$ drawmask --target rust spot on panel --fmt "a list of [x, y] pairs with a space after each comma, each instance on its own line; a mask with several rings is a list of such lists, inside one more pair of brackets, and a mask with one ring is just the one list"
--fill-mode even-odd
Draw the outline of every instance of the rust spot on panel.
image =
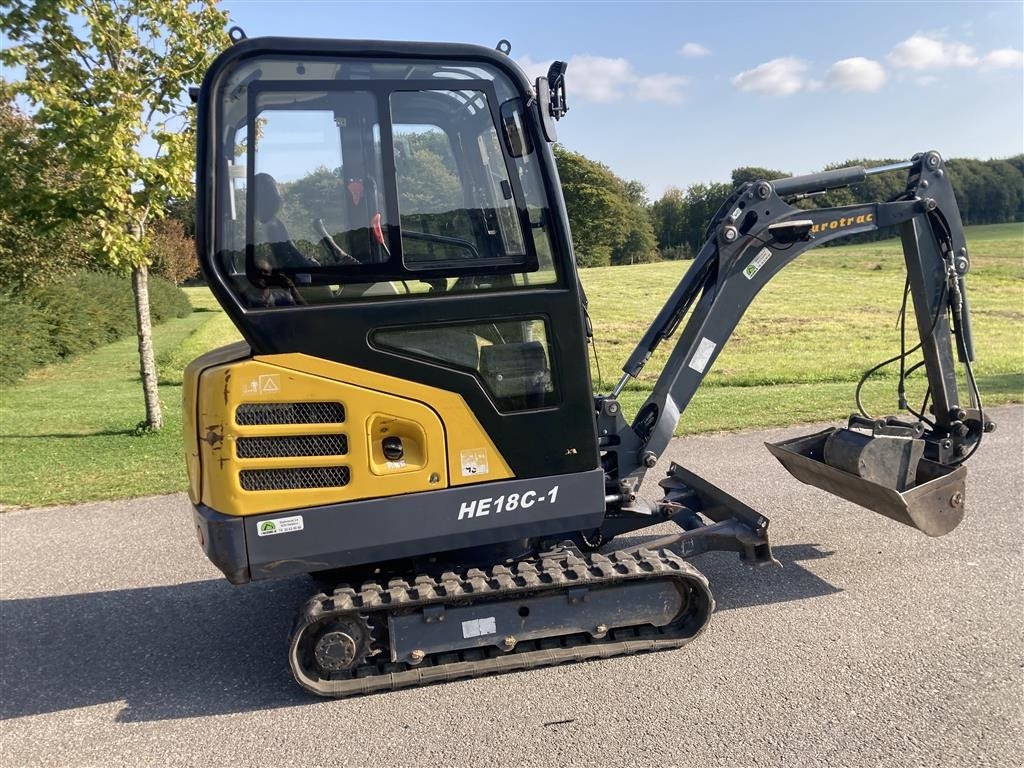
[[206, 436], [200, 438], [214, 449], [219, 448], [224, 439], [223, 428], [221, 425], [207, 427]]

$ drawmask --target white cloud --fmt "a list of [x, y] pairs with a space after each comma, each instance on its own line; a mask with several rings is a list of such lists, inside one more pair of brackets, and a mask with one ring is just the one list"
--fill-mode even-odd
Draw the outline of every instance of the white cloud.
[[636, 98], [642, 101], [652, 101], [670, 104], [682, 103], [684, 96], [684, 90], [689, 82], [688, 77], [663, 74], [657, 74], [646, 76], [641, 76], [635, 82], [635, 92]]
[[516, 63], [523, 69], [531, 83], [538, 77], [546, 76], [551, 61], [536, 61], [527, 55], [516, 59]]
[[895, 67], [919, 71], [957, 67], [974, 67], [980, 62], [973, 47], [962, 43], [922, 34], [916, 34], [896, 45], [888, 55], [888, 59]]
[[837, 61], [830, 67], [826, 74], [826, 83], [831, 87], [847, 91], [875, 92], [883, 87], [887, 79], [886, 72], [879, 62], [862, 57], [854, 57]]
[[1019, 69], [1024, 68], [1024, 52], [1016, 49], [996, 49], [985, 55], [981, 61], [981, 68], [989, 70], [1014, 68]]
[[680, 48], [679, 53], [685, 57], [692, 58], [698, 58], [710, 55], [711, 51], [707, 47], [695, 42], [687, 42]]
[[793, 57], [783, 57], [766, 62], [750, 70], [744, 71], [732, 78], [733, 85], [741, 91], [753, 91], [771, 95], [790, 95], [808, 86], [806, 77], [807, 63]]
[[[624, 58], [612, 58], [582, 54], [569, 57], [566, 78], [570, 103], [575, 99], [585, 102], [598, 103], [613, 103], [629, 97], [642, 101], [651, 101], [674, 104], [683, 101], [685, 88], [689, 81], [686, 77], [661, 73], [642, 75], [636, 72], [632, 64]], [[526, 72], [531, 79], [546, 75], [549, 63], [536, 61], [528, 57], [522, 57], [516, 61]]]

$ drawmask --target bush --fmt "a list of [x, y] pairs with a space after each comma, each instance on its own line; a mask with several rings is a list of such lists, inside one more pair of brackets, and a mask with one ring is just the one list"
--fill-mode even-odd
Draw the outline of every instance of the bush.
[[42, 313], [31, 305], [14, 298], [8, 294], [0, 295], [0, 332], [3, 340], [0, 344], [0, 384], [6, 384], [19, 378], [32, 369], [53, 362], [58, 358], [50, 340], [50, 328]]
[[[135, 313], [130, 278], [103, 273], [80, 273], [47, 285], [35, 287], [16, 294], [10, 292], [0, 293], [0, 383], [8, 384], [35, 368], [81, 353], [135, 333]], [[154, 323], [188, 315], [192, 309], [185, 293], [161, 277], [151, 276], [149, 282], [151, 315]]]
[[152, 262], [151, 273], [162, 277], [177, 285], [198, 275], [199, 268], [194, 241], [186, 235], [185, 228], [180, 220], [169, 218], [154, 222], [150, 234], [150, 257]]

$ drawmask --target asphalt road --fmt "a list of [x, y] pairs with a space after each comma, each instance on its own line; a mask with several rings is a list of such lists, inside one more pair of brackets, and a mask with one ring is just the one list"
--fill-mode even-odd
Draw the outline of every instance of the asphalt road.
[[192, 533], [187, 502], [182, 495], [0, 514], [2, 621], [2, 765], [318, 765], [442, 766], [577, 765], [798, 766], [802, 765], [1019, 766], [1024, 758], [1024, 486], [1024, 407], [994, 409], [999, 426], [969, 465], [968, 519], [948, 537], [933, 539], [793, 481], [764, 449], [761, 442], [811, 431], [806, 428], [685, 439], [672, 444], [671, 456], [770, 516], [775, 552], [784, 569], [745, 569], [732, 554], [704, 555], [694, 562], [709, 575], [719, 606], [704, 637], [681, 651], [594, 662], [341, 701], [313, 700], [293, 684], [284, 656], [291, 615], [311, 587], [304, 578], [232, 588], [202, 556]]

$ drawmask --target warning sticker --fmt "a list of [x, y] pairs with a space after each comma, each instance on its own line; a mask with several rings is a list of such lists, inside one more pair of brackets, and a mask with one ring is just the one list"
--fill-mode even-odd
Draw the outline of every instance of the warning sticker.
[[495, 617], [486, 617], [462, 622], [462, 630], [464, 638], [469, 638], [482, 636], [496, 633], [496, 624]]
[[260, 521], [257, 525], [257, 533], [259, 537], [302, 531], [304, 527], [302, 516], [293, 516], [291, 517]]
[[711, 356], [716, 348], [716, 343], [705, 337], [701, 339], [696, 350], [688, 364], [688, 367], [700, 373], [703, 373]]
[[271, 393], [280, 392], [280, 380], [277, 374], [260, 375], [243, 384], [243, 394], [246, 395]]
[[748, 279], [752, 279], [772, 255], [771, 251], [766, 247], [761, 249], [747, 267], [743, 271], [744, 276]]
[[460, 458], [461, 473], [463, 477], [475, 476], [488, 474], [489, 470], [487, 452], [483, 447], [476, 449], [468, 449], [461, 451]]

